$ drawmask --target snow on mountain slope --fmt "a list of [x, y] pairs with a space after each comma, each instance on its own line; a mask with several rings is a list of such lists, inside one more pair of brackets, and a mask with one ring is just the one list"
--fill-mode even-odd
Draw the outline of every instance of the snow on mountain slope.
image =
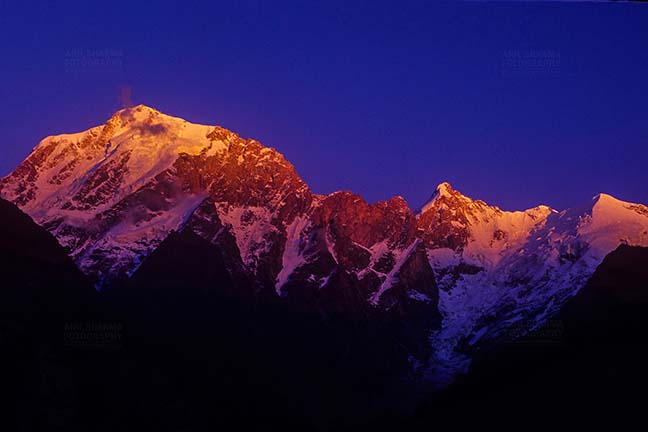
[[287, 282], [294, 271], [301, 266], [306, 264], [307, 260], [302, 254], [303, 246], [307, 240], [304, 236], [305, 232], [310, 226], [308, 217], [298, 216], [294, 221], [287, 226], [287, 237], [286, 242], [282, 256], [282, 267], [277, 277], [275, 288], [276, 292], [281, 296], [281, 289]]
[[455, 260], [455, 253], [448, 251], [448, 248], [460, 255], [467, 264], [488, 269], [495, 267], [505, 256], [517, 250], [526, 240], [531, 230], [543, 224], [548, 216], [554, 211], [545, 205], [522, 211], [508, 212], [487, 204], [479, 200], [473, 200], [456, 191], [447, 183], [441, 183], [432, 198], [421, 210], [418, 216], [418, 224], [420, 229], [437, 266], [443, 264], [443, 260]]
[[443, 317], [441, 329], [432, 335], [431, 342], [437, 349], [425, 372], [435, 383], [449, 383], [457, 373], [465, 372], [472, 354], [482, 346], [516, 338], [540, 326], [557, 313], [562, 305], [582, 288], [606, 255], [622, 244], [648, 246], [648, 208], [642, 205], [623, 202], [605, 194], [598, 195], [587, 205], [559, 213], [543, 206], [521, 212], [505, 212], [465, 197], [443, 184], [430, 204], [419, 215], [420, 228], [434, 234], [437, 226], [450, 226], [457, 229], [446, 231], [441, 239], [453, 238], [452, 247], [439, 247], [434, 238], [428, 244], [428, 256], [439, 280], [440, 292], [439, 307]]
[[228, 226], [230, 226], [235, 237], [243, 262], [251, 269], [257, 268], [260, 257], [267, 252], [270, 244], [266, 236], [273, 232], [278, 232], [278, 228], [271, 223], [272, 215], [269, 210], [263, 207], [235, 207], [231, 206], [227, 203], [219, 203], [217, 206], [217, 212], [220, 216], [222, 221]]
[[[44, 139], [15, 171], [0, 181], [0, 195], [14, 202], [55, 235], [85, 273], [101, 277], [132, 273], [144, 257], [164, 239], [170, 231], [180, 229], [197, 206], [209, 195], [219, 196], [228, 209], [232, 203], [238, 211], [223, 211], [222, 215], [237, 234], [242, 249], [259, 247], [258, 241], [250, 240], [259, 229], [249, 229], [249, 220], [233, 219], [249, 216], [248, 201], [268, 187], [267, 176], [273, 177], [273, 163], [284, 160], [276, 151], [261, 146], [251, 140], [243, 140], [231, 132], [215, 126], [195, 125], [181, 119], [165, 115], [154, 109], [142, 105], [116, 112], [104, 125], [76, 134], [58, 135]], [[268, 228], [269, 214], [261, 214], [258, 224]], [[249, 263], [254, 251], [242, 250], [245, 261]], [[282, 195], [276, 194], [274, 207], [281, 207]], [[251, 179], [243, 179], [248, 194], [240, 181], [248, 173]], [[291, 165], [283, 163], [284, 170], [292, 171]], [[244, 169], [249, 162], [258, 165]], [[260, 166], [267, 159], [267, 166]]]
[[[223, 143], [209, 140], [207, 135], [214, 127], [192, 124], [180, 119], [165, 115], [151, 108], [139, 106], [134, 108], [121, 110], [111, 117], [106, 124], [79, 133], [50, 136], [41, 141], [19, 168], [2, 181], [2, 192], [8, 199], [19, 202], [23, 209], [37, 219], [47, 219], [50, 214], [62, 212], [86, 220], [109, 207], [129, 193], [136, 190], [149, 180], [172, 166], [179, 153], [197, 154], [205, 150], [212, 152], [221, 151], [226, 147]], [[25, 171], [30, 172], [26, 179], [23, 175]]]
[[646, 218], [648, 218], [648, 207], [643, 205], [623, 202], [607, 194], [600, 194], [593, 198], [593, 204], [589, 214], [590, 218], [585, 218], [579, 225], [579, 234], [590, 246], [589, 254], [599, 262], [613, 249], [620, 243], [631, 245], [645, 245], [648, 241], [648, 233], [646, 229]]

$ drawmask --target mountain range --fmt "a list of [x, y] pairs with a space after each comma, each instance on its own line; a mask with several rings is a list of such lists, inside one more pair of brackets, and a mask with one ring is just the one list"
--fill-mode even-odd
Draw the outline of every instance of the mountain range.
[[441, 389], [469, 370], [472, 359], [481, 351], [517, 339], [544, 326], [584, 287], [606, 256], [622, 245], [648, 247], [648, 207], [600, 194], [572, 209], [556, 210], [544, 205], [522, 211], [507, 211], [464, 195], [445, 182], [435, 187], [430, 201], [414, 212], [401, 196], [372, 204], [346, 190], [325, 195], [314, 193], [280, 152], [251, 139], [245, 139], [222, 127], [193, 124], [142, 105], [117, 111], [106, 123], [78, 133], [50, 136], [42, 140], [16, 169], [0, 181], [0, 197], [13, 203], [53, 235], [96, 290], [109, 292], [117, 287], [136, 286], [146, 268], [149, 275], [176, 266], [214, 266], [214, 280], [227, 280], [229, 293], [245, 302], [267, 301], [311, 312], [326, 322], [376, 322], [403, 351], [411, 378]]

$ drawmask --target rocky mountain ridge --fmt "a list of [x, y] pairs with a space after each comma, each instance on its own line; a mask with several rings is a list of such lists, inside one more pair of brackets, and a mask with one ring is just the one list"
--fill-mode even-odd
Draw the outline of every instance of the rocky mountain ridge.
[[98, 288], [109, 286], [111, 280], [132, 276], [146, 258], [172, 233], [188, 230], [217, 246], [235, 285], [250, 287], [253, 295], [273, 296], [318, 305], [322, 314], [350, 316], [384, 313], [408, 328], [413, 371], [443, 385], [465, 371], [475, 350], [517, 336], [512, 327], [523, 333], [543, 324], [585, 284], [603, 258], [621, 244], [648, 246], [648, 208], [601, 194], [584, 206], [559, 212], [546, 206], [511, 213], [461, 194], [446, 183], [439, 184], [432, 199], [415, 214], [400, 196], [371, 205], [352, 192], [336, 192], [325, 196], [314, 194], [280, 152], [217, 126], [195, 125], [142, 105], [118, 111], [103, 125], [79, 133], [46, 137], [13, 172], [0, 181], [0, 196], [16, 204], [56, 237], [84, 273], [96, 279]]

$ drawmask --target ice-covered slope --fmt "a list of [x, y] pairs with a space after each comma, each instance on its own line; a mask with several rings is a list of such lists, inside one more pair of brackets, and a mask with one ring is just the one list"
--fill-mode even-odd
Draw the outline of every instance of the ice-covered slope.
[[427, 240], [428, 256], [437, 276], [440, 289], [439, 307], [443, 317], [442, 328], [432, 335], [431, 342], [438, 349], [426, 372], [437, 382], [447, 382], [469, 365], [471, 355], [482, 346], [512, 339], [540, 326], [557, 313], [561, 306], [582, 288], [606, 255], [622, 244], [648, 246], [648, 208], [642, 205], [624, 202], [605, 194], [598, 195], [584, 206], [560, 212], [542, 206], [522, 212], [507, 212], [461, 195], [446, 184], [442, 184], [429, 204], [424, 207], [418, 216], [419, 226]]
[[486, 269], [491, 269], [498, 265], [501, 260], [518, 249], [527, 239], [530, 232], [545, 222], [548, 216], [555, 211], [546, 206], [540, 206], [523, 211], [503, 211], [497, 207], [488, 205], [484, 202], [467, 197], [455, 190], [447, 183], [442, 183], [437, 188], [432, 198], [421, 210], [418, 215], [418, 224], [433, 261], [437, 267], [449, 265], [460, 258], [468, 265]]
[[159, 243], [171, 229], [177, 229], [206, 195], [203, 191], [186, 190], [186, 186], [174, 179], [175, 171], [174, 164], [180, 155], [216, 154], [225, 150], [225, 142], [208, 137], [213, 127], [192, 124], [144, 106], [118, 111], [105, 124], [80, 133], [51, 136], [41, 141], [22, 164], [12, 173], [1, 181], [0, 188], [3, 197], [16, 203], [39, 223], [52, 232], [85, 272], [98, 275], [133, 271], [142, 257]]
[[[234, 226], [244, 260], [249, 264], [253, 255], [261, 253], [257, 239], [273, 228], [269, 226], [270, 212], [281, 207], [280, 185], [275, 185], [276, 195], [268, 200], [276, 199], [273, 207], [249, 218], [248, 213], [254, 210], [251, 200], [273, 184], [265, 179], [277, 180], [292, 176], [296, 187], [307, 190], [290, 165], [274, 149], [264, 148], [252, 140], [244, 140], [227, 130], [213, 126], [196, 125], [141, 105], [119, 111], [103, 125], [80, 133], [54, 136], [44, 139], [15, 171], [1, 181], [0, 192], [4, 198], [14, 202], [54, 234], [86, 273], [100, 277], [132, 273], [144, 257], [164, 239], [170, 231], [180, 229], [195, 209], [210, 195], [219, 198], [223, 218]], [[244, 187], [236, 182], [245, 181]]]
[[196, 155], [204, 151], [214, 153], [223, 150], [226, 146], [221, 142], [215, 142], [206, 137], [214, 127], [193, 124], [181, 119], [165, 115], [151, 108], [139, 106], [132, 109], [124, 109], [114, 115], [103, 125], [76, 134], [64, 134], [47, 137], [36, 146], [28, 157], [12, 174], [2, 181], [4, 196], [18, 202], [24, 210], [40, 220], [52, 215], [62, 213], [86, 220], [106, 209], [154, 177], [172, 166], [180, 153]]

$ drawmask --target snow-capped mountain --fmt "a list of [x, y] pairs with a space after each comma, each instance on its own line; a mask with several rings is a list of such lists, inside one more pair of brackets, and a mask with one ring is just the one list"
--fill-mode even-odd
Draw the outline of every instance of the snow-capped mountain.
[[443, 383], [468, 367], [472, 354], [483, 346], [517, 338], [543, 325], [572, 297], [585, 285], [605, 256], [622, 244], [648, 246], [648, 207], [618, 200], [606, 194], [597, 195], [590, 202], [580, 207], [559, 212], [543, 205], [521, 212], [508, 212], [462, 195], [445, 183], [439, 186], [431, 201], [423, 207], [418, 217], [419, 226], [423, 233], [430, 262], [435, 271], [440, 290], [439, 307], [443, 317], [441, 329], [433, 333], [430, 343], [437, 348], [426, 372], [437, 382]]
[[209, 197], [219, 209], [219, 217], [230, 225], [241, 253], [241, 260], [254, 271], [262, 259], [272, 253], [269, 238], [276, 232], [279, 218], [290, 220], [299, 209], [308, 206], [311, 198], [308, 188], [279, 153], [252, 140], [245, 140], [219, 127], [194, 125], [144, 106], [118, 111], [105, 124], [80, 133], [46, 137], [16, 170], [2, 181], [2, 196], [14, 202], [55, 235], [85, 273], [97, 276], [113, 276], [133, 273], [143, 258], [173, 230], [181, 229], [196, 209]]
[[235, 284], [255, 286], [254, 291], [292, 302], [315, 304], [324, 315], [394, 318], [402, 329], [399, 336], [417, 373], [442, 385], [466, 369], [474, 352], [484, 346], [514, 337], [541, 325], [585, 284], [603, 258], [621, 244], [648, 246], [648, 208], [601, 194], [585, 206], [560, 212], [543, 206], [512, 213], [462, 195], [445, 182], [438, 186], [432, 198], [416, 215], [400, 196], [372, 205], [350, 192], [315, 195], [278, 151], [217, 126], [195, 125], [142, 105], [117, 111], [105, 124], [79, 133], [46, 137], [13, 172], [0, 181], [0, 195], [18, 206], [57, 238], [84, 273], [95, 278], [102, 287], [112, 279], [127, 277], [174, 231], [189, 230], [218, 247]]
[[103, 125], [80, 133], [46, 137], [14, 172], [0, 181], [0, 195], [16, 204], [57, 237], [83, 272], [95, 278], [101, 288], [112, 280], [130, 276], [172, 231], [190, 230], [219, 247], [236, 284], [255, 287], [255, 292], [318, 304], [323, 313], [365, 317], [377, 312], [414, 319], [420, 340], [439, 322], [436, 284], [421, 241], [416, 236], [416, 218], [402, 198], [369, 205], [360, 197], [343, 191], [326, 196], [314, 195], [279, 152], [217, 126], [194, 125], [142, 105], [118, 111]]

